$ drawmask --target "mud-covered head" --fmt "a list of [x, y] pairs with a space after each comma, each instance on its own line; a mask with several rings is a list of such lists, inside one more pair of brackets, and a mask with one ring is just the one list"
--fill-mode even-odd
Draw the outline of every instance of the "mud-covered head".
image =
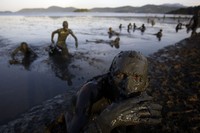
[[28, 50], [28, 44], [26, 42], [22, 42], [20, 46], [21, 50], [25, 52], [29, 51]]
[[63, 28], [68, 28], [68, 22], [67, 21], [63, 21]]
[[134, 93], [145, 91], [147, 86], [148, 86], [147, 69], [148, 66], [146, 57], [142, 55], [142, 54], [135, 51], [122, 51], [114, 58], [110, 68], [110, 79], [116, 88], [118, 88], [121, 94], [127, 96]]

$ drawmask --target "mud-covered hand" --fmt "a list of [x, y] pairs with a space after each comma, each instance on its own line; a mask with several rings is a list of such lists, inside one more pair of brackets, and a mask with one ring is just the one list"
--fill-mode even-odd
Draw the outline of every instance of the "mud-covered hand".
[[110, 131], [116, 127], [120, 126], [124, 126], [142, 124], [146, 124], [155, 125], [161, 123], [161, 111], [162, 107], [158, 104], [153, 103], [152, 101], [152, 97], [151, 97], [147, 95], [142, 95], [137, 97], [122, 101], [123, 102], [113, 104], [111, 105], [102, 112], [90, 125], [97, 125], [94, 127], [98, 127], [97, 129], [104, 133], [110, 133]]
[[9, 60], [9, 64], [12, 64], [10, 65], [15, 64], [20, 64], [21, 62], [15, 59], [11, 60]]

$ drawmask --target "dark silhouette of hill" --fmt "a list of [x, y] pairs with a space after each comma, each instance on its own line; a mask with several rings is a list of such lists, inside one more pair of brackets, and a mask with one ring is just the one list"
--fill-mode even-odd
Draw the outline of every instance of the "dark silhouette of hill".
[[174, 10], [167, 13], [169, 14], [187, 14], [191, 15], [196, 13], [199, 9], [200, 11], [200, 5], [198, 6], [191, 7], [185, 8], [181, 8], [177, 10]]
[[169, 3], [166, 3], [161, 5], [162, 6], [175, 7], [184, 8], [185, 6], [179, 3], [175, 3], [173, 4]]
[[[165, 4], [163, 5], [147, 5], [140, 7], [125, 6], [112, 8], [108, 7], [103, 8], [99, 8], [85, 9], [85, 11], [92, 12], [123, 12], [140, 13], [166, 13], [175, 10], [179, 9], [180, 7], [184, 7], [179, 4]], [[66, 7], [66, 8], [55, 6], [51, 6], [51, 7], [44, 9], [46, 8], [33, 8], [28, 9], [28, 8], [17, 11], [16, 13], [36, 13], [57, 12], [73, 12], [81, 9], [79, 9], [72, 7]]]
[[30, 8], [22, 9], [16, 12], [17, 13], [36, 13], [51, 12], [72, 12], [77, 9], [73, 7], [66, 7], [66, 8], [55, 6], [51, 6], [51, 7], [44, 9], [46, 8]]
[[14, 12], [8, 11], [0, 11], [0, 14], [10, 14]]
[[180, 7], [171, 6], [159, 5], [144, 5], [146, 6], [138, 7], [127, 6], [112, 8], [94, 8], [89, 11], [94, 12], [126, 12], [141, 13], [166, 13], [170, 11], [179, 9]]

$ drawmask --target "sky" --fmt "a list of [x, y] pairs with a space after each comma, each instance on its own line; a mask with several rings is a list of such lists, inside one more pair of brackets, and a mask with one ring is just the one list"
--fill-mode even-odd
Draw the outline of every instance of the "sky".
[[195, 6], [200, 5], [200, 0], [0, 0], [0, 11], [17, 11], [24, 8], [47, 8], [51, 6], [69, 7], [84, 8], [90, 9], [94, 7], [112, 7], [127, 6], [127, 5], [136, 7], [141, 6], [148, 4], [153, 4], [158, 5], [166, 3], [178, 3], [182, 4], [186, 6]]

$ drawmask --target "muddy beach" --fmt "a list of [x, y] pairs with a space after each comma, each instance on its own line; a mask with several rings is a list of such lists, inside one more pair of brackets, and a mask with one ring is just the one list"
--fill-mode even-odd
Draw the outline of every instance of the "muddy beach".
[[[162, 122], [160, 125], [153, 127], [148, 127], [143, 131], [156, 132], [200, 132], [200, 118], [199, 114], [200, 106], [200, 93], [199, 89], [200, 85], [200, 57], [200, 33], [198, 35], [194, 37], [188, 38], [159, 50], [148, 57], [149, 65], [149, 73], [150, 81], [148, 93], [154, 97], [156, 102], [163, 106], [162, 113]], [[34, 107], [27, 112], [22, 115], [17, 119], [10, 122], [6, 125], [0, 126], [0, 132], [6, 133], [25, 132], [51, 132], [60, 133], [65, 132], [64, 120], [62, 119], [62, 115], [68, 108], [70, 99], [74, 92], [73, 90], [68, 90], [68, 94], [62, 94], [55, 97], [54, 98], [44, 102], [40, 105]]]
[[199, 117], [200, 101], [200, 67], [200, 33], [197, 36], [185, 39], [179, 42], [174, 45], [166, 47], [151, 55], [149, 59], [150, 71], [149, 70], [150, 78], [150, 92], [155, 98], [155, 100], [163, 106], [162, 114], [163, 118], [160, 131], [165, 132], [183, 132], [181, 133], [190, 132], [200, 132], [200, 115]]

